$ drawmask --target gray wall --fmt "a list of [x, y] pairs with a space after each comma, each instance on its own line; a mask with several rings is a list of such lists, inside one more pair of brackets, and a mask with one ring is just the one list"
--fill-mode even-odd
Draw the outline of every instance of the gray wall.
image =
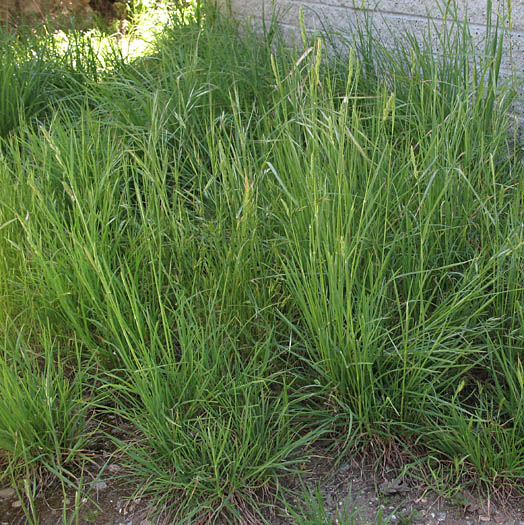
[[[407, 26], [418, 35], [424, 34], [428, 14], [438, 24], [443, 21], [442, 1], [434, 0], [274, 0], [280, 25], [289, 35], [298, 34], [299, 28], [299, 8], [303, 10], [305, 25], [309, 31], [322, 30], [322, 20], [326, 21], [329, 26], [342, 31], [355, 20], [364, 13], [371, 14], [377, 27], [382, 35], [387, 36], [391, 31], [396, 32]], [[515, 72], [524, 83], [524, 0], [493, 0], [493, 13], [495, 17], [498, 12], [506, 16], [511, 5], [511, 17], [502, 65], [502, 70], [505, 75]], [[456, 0], [460, 18], [467, 17], [472, 32], [480, 46], [485, 35], [488, 0]], [[230, 6], [234, 15], [240, 18], [250, 19], [258, 26], [265, 15], [268, 20], [273, 10], [271, 0], [218, 0], [222, 4]], [[523, 105], [524, 88], [517, 112], [524, 117]]]

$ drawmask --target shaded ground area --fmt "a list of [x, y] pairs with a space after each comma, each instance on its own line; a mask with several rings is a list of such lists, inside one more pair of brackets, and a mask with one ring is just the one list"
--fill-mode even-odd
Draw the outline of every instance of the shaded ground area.
[[[419, 525], [435, 525], [441, 523], [452, 525], [471, 525], [477, 523], [503, 523], [507, 525], [524, 525], [524, 503], [516, 499], [497, 504], [480, 498], [466, 490], [456, 495], [452, 500], [440, 496], [423, 482], [403, 477], [399, 470], [387, 470], [378, 475], [371, 465], [362, 465], [358, 462], [346, 463], [334, 468], [330, 467], [330, 458], [319, 457], [308, 474], [304, 476], [302, 482], [310, 496], [306, 498], [296, 498], [295, 503], [296, 509], [310, 519], [299, 522], [306, 523], [372, 524], [397, 523]], [[293, 519], [281, 523], [295, 523]]]
[[[113, 23], [125, 20], [127, 16], [127, 12], [126, 1], [106, 0], [86, 0], [77, 4], [74, 2], [69, 4], [63, 5], [57, 2], [55, 9], [39, 7], [37, 3], [31, 4], [28, 8], [20, 10], [13, 10], [9, 9], [8, 24], [16, 28], [21, 24], [37, 27], [40, 23], [45, 22], [48, 27], [67, 29], [71, 27], [72, 17], [74, 17], [74, 27], [86, 29], [94, 25], [109, 25]], [[0, 2], [0, 23], [2, 20], [2, 2]]]
[[[428, 488], [426, 484], [402, 477], [397, 471], [390, 471], [378, 476], [370, 464], [363, 466], [355, 461], [336, 466], [332, 459], [319, 454], [316, 459], [308, 462], [301, 477], [290, 477], [285, 483], [285, 488], [287, 504], [277, 503], [268, 509], [266, 520], [246, 518], [245, 525], [265, 523], [272, 525], [311, 524], [382, 524], [391, 523], [419, 525], [463, 525], [486, 524], [524, 525], [524, 502], [516, 498], [494, 502], [466, 490], [461, 491], [452, 498], [445, 498]], [[147, 500], [132, 496], [132, 491], [113, 479], [122, 472], [119, 464], [108, 462], [94, 479], [85, 482], [83, 492], [70, 491], [64, 499], [60, 487], [40, 495], [35, 502], [35, 515], [41, 525], [60, 525], [68, 523], [112, 525], [166, 525], [170, 520], [149, 518], [150, 505]], [[32, 522], [23, 513], [17, 494], [11, 488], [5, 488], [0, 491], [0, 525], [14, 525]]]

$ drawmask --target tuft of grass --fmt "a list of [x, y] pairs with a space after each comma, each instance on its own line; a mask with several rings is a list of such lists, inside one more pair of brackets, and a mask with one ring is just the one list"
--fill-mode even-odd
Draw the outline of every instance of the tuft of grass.
[[[0, 393], [0, 449], [8, 461], [7, 469], [0, 473], [0, 479], [17, 480], [37, 480], [40, 475], [52, 473], [64, 478], [73, 477], [80, 464], [88, 460], [87, 454], [93, 439], [95, 428], [90, 423], [92, 415], [92, 404], [96, 399], [95, 386], [92, 382], [92, 368], [87, 361], [81, 362], [78, 344], [71, 341], [75, 348], [73, 352], [77, 359], [73, 361], [65, 357], [60, 342], [54, 340], [49, 325], [46, 330], [43, 326], [39, 334], [20, 334], [14, 341], [6, 337], [0, 357], [1, 372]], [[32, 340], [37, 338], [40, 351], [34, 352]]]
[[275, 350], [274, 337], [271, 333], [266, 341], [255, 342], [253, 347], [244, 348], [232, 328], [219, 323], [215, 311], [220, 303], [210, 303], [208, 318], [204, 323], [195, 316], [195, 299], [180, 299], [174, 318], [178, 335], [177, 342], [156, 352], [148, 348], [138, 356], [141, 367], [130, 372], [130, 366], [126, 367], [124, 380], [117, 375], [106, 387], [120, 391], [125, 403], [120, 415], [132, 424], [132, 438], [119, 443], [127, 455], [126, 467], [140, 480], [138, 492], [141, 496], [153, 496], [158, 512], [168, 510], [177, 522], [212, 521], [221, 514], [234, 522], [260, 517], [259, 500], [273, 491], [278, 482], [278, 477], [296, 470], [297, 451], [325, 432], [323, 428], [307, 420], [310, 413], [303, 405], [312, 394], [298, 390], [289, 372], [280, 370], [274, 365], [281, 357]]
[[19, 126], [39, 113], [45, 103], [46, 84], [48, 79], [45, 60], [46, 50], [43, 45], [31, 50], [26, 48], [18, 42], [15, 35], [2, 31], [0, 37], [0, 137], [5, 137]]

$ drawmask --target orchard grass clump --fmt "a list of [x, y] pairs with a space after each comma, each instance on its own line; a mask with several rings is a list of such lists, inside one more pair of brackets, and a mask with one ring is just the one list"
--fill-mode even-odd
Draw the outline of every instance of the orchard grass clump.
[[176, 12], [141, 57], [125, 55], [114, 40], [101, 49], [77, 32], [23, 39], [6, 31], [0, 35], [0, 389], [0, 485], [13, 484], [21, 495], [28, 520], [35, 519], [31, 496], [53, 479], [72, 487], [94, 459], [108, 452], [118, 457], [128, 481], [153, 501], [152, 509], [181, 524], [224, 519], [230, 523], [262, 520], [281, 485], [316, 446], [329, 447], [342, 457], [394, 443], [420, 472], [433, 472], [449, 484], [473, 483], [482, 490], [518, 490], [524, 478], [524, 171], [517, 128], [510, 115], [515, 90], [499, 79], [504, 21], [489, 20], [485, 47], [479, 51], [466, 24], [451, 16], [441, 28], [431, 27], [423, 45], [406, 30], [393, 47], [384, 46], [370, 25], [361, 24], [334, 50], [325, 36], [304, 36], [300, 45], [288, 46], [273, 25], [261, 36], [200, 5], [189, 14]]

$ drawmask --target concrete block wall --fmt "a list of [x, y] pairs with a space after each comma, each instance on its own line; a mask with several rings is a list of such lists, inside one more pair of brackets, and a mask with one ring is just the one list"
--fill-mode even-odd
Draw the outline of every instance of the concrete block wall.
[[[321, 31], [323, 27], [329, 27], [341, 32], [347, 31], [351, 24], [364, 15], [371, 15], [379, 33], [387, 39], [389, 35], [397, 33], [406, 27], [421, 38], [425, 33], [429, 15], [437, 26], [443, 22], [445, 1], [441, 0], [273, 0], [219, 0], [220, 3], [228, 6], [236, 17], [249, 19], [256, 25], [261, 24], [263, 19], [269, 20], [275, 8], [280, 26], [289, 35], [298, 35], [300, 30], [299, 13], [301, 7], [307, 31]], [[516, 73], [521, 82], [522, 91], [517, 111], [520, 116], [524, 116], [524, 0], [492, 0], [493, 21], [497, 15], [505, 16], [507, 23], [507, 33], [502, 64], [502, 73], [506, 75]], [[486, 31], [488, 0], [456, 0], [457, 14], [462, 19], [467, 18], [471, 32], [477, 41], [480, 51]]]

